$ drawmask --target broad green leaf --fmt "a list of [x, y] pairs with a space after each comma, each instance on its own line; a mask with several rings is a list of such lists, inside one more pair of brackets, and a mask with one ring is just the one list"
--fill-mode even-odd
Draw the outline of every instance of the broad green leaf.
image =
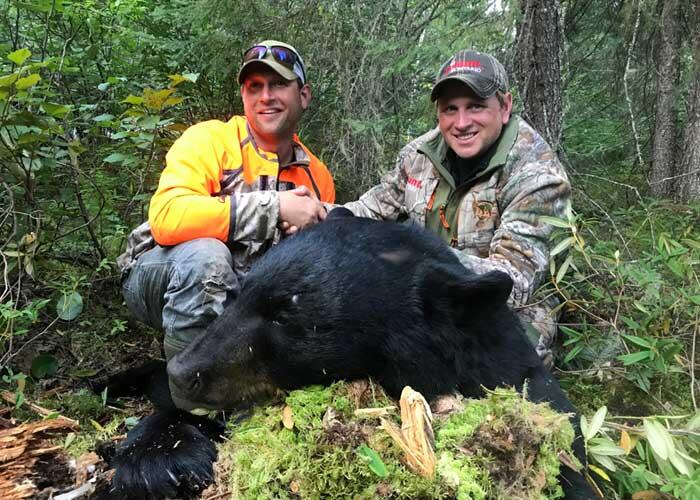
[[[652, 347], [651, 343], [647, 340], [640, 337], [626, 334], [623, 334], [623, 337], [630, 342], [644, 348], [651, 349]], [[623, 316], [623, 320], [625, 319]]]
[[700, 411], [698, 411], [689, 421], [686, 426], [686, 429], [690, 431], [695, 431], [699, 429], [700, 429]]
[[153, 129], [157, 127], [160, 121], [160, 117], [156, 115], [147, 115], [137, 120], [137, 125], [142, 128], [148, 130]]
[[177, 97], [171, 97], [167, 99], [164, 103], [164, 106], [171, 106], [179, 104], [184, 101], [184, 97], [179, 97], [175, 96]]
[[31, 373], [34, 378], [39, 379], [54, 375], [58, 369], [58, 361], [53, 355], [44, 353], [37, 356], [32, 360], [31, 369]]
[[121, 153], [113, 153], [102, 160], [106, 163], [120, 163], [124, 161], [127, 157], [127, 156]]
[[358, 454], [363, 457], [368, 461], [368, 466], [371, 471], [379, 477], [383, 478], [388, 476], [388, 472], [385, 465], [376, 451], [369, 447], [363, 444], [358, 449]]
[[34, 85], [41, 80], [40, 74], [35, 73], [27, 76], [16, 81], [15, 86], [18, 90], [23, 90], [28, 88]]
[[31, 51], [27, 48], [23, 48], [8, 54], [7, 59], [18, 65], [22, 65], [31, 55]]
[[688, 295], [687, 297], [692, 303], [696, 305], [700, 305], [700, 295]]
[[65, 321], [70, 321], [74, 319], [82, 312], [83, 306], [83, 301], [81, 295], [77, 292], [73, 291], [62, 296], [57, 303], [57, 310], [59, 318]]
[[643, 360], [651, 358], [651, 351], [641, 351], [634, 353], [625, 355], [621, 355], [616, 358], [622, 362], [626, 366], [637, 363]]
[[572, 254], [569, 254], [565, 260], [561, 265], [559, 269], [555, 278], [555, 282], [558, 283], [562, 280], [568, 269], [571, 264], [573, 256]]
[[42, 107], [46, 113], [54, 117], [61, 118], [67, 114], [70, 110], [71, 107], [58, 104], [48, 103], [43, 103]]
[[13, 73], [8, 75], [2, 76], [0, 78], [0, 88], [8, 88], [12, 86], [19, 78], [19, 73]]
[[607, 406], [603, 406], [598, 409], [592, 418], [586, 434], [583, 435], [586, 441], [590, 440], [598, 433], [604, 422], [605, 418], [607, 414]]
[[574, 243], [575, 239], [573, 236], [566, 238], [560, 242], [552, 249], [550, 253], [550, 257], [553, 257], [566, 250]]
[[142, 97], [133, 95], [130, 95], [120, 102], [125, 103], [137, 105], [143, 104], [144, 99]]
[[111, 114], [102, 114], [93, 118], [93, 121], [98, 122], [103, 122], [112, 120], [115, 116]]
[[674, 467], [682, 474], [689, 476], [691, 475], [694, 468], [691, 462], [687, 460], [680, 454], [674, 450], [669, 456], [669, 460]]
[[593, 455], [598, 456], [621, 456], [625, 455], [625, 451], [623, 449], [611, 442], [609, 443], [596, 445], [588, 447], [588, 452]]
[[586, 417], [582, 414], [580, 417], [580, 426], [583, 437], [584, 436], [588, 435], [588, 421]]
[[654, 419], [646, 418], [644, 421], [644, 429], [646, 433], [647, 439], [653, 450], [662, 460], [667, 460], [675, 448], [671, 437], [667, 430], [664, 426]]
[[168, 77], [171, 81], [173, 85], [174, 86], [175, 86], [187, 80], [183, 75], [179, 74], [171, 74], [173, 75], [168, 75]]
[[567, 229], [571, 227], [571, 224], [566, 220], [550, 216], [541, 216], [537, 219], [541, 222], [545, 223], [561, 228], [565, 228]]
[[600, 464], [604, 467], [614, 473], [617, 469], [614, 463], [610, 457], [606, 455], [595, 455], [591, 454], [592, 458], [593, 458]]

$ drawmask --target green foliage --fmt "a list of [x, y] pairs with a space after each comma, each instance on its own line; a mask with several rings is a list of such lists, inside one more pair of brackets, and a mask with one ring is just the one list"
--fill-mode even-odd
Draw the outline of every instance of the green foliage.
[[[565, 335], [563, 362], [607, 383], [603, 394], [615, 407], [615, 411], [632, 419], [633, 425], [618, 425], [605, 406], [600, 407], [590, 422], [582, 417], [582, 427], [592, 468], [617, 495], [626, 496], [641, 490], [658, 489], [675, 494], [696, 489], [697, 467], [700, 460], [700, 435], [694, 430], [686, 412], [697, 412], [693, 379], [693, 346], [698, 330], [700, 282], [697, 273], [697, 264], [700, 260], [700, 244], [695, 229], [700, 216], [700, 206], [678, 207], [657, 202], [649, 202], [624, 210], [617, 210], [604, 219], [573, 217], [556, 223], [555, 246], [569, 251], [566, 261], [553, 261], [549, 288], [560, 294], [568, 311], [567, 326], [561, 327]], [[653, 417], [653, 413], [666, 412], [672, 407], [678, 416]], [[579, 387], [572, 394], [585, 400], [591, 397]], [[648, 416], [634, 419], [628, 415]], [[561, 272], [564, 264], [570, 268]]]
[[[438, 474], [433, 478], [424, 478], [408, 470], [403, 464], [399, 447], [367, 417], [355, 414], [356, 394], [345, 384], [339, 383], [329, 388], [313, 387], [289, 393], [284, 410], [277, 407], [259, 408], [249, 420], [231, 427], [231, 439], [219, 448], [220, 462], [227, 471], [228, 485], [234, 498], [317, 498], [330, 495], [336, 498], [374, 498], [378, 495], [389, 495], [393, 498], [491, 498], [508, 493], [529, 498], [556, 498], [562, 494], [556, 480], [559, 468], [558, 451], [569, 449], [573, 438], [573, 430], [566, 416], [554, 413], [547, 406], [530, 403], [512, 391], [499, 389], [483, 400], [469, 401], [461, 411], [434, 421]], [[510, 435], [512, 458], [509, 453], [493, 454], [483, 444], [484, 440], [497, 440]], [[393, 403], [378, 393], [362, 406], [385, 409]], [[527, 443], [537, 443], [533, 451]]]
[[698, 472], [700, 468], [700, 435], [697, 431], [697, 423], [700, 419], [700, 412], [691, 418], [687, 416], [669, 417], [649, 417], [641, 419], [641, 423], [634, 426], [617, 424], [614, 418], [606, 419], [607, 409], [603, 407], [597, 411], [590, 424], [582, 416], [581, 425], [589, 457], [594, 462], [590, 466], [591, 470], [605, 481], [613, 481], [617, 493], [623, 497], [638, 491], [655, 489], [672, 494], [676, 498], [695, 498], [686, 494], [697, 491], [698, 486]]

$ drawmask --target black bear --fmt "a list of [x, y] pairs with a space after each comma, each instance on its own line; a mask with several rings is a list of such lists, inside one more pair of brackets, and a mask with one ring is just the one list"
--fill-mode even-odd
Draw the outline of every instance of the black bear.
[[[202, 407], [220, 409], [235, 407], [245, 400], [253, 400], [276, 388], [291, 389], [307, 385], [369, 377], [380, 383], [388, 393], [396, 398], [407, 384], [431, 399], [439, 395], [457, 392], [469, 397], [482, 395], [482, 389], [506, 385], [522, 389], [526, 380], [529, 399], [548, 402], [559, 411], [576, 413], [556, 381], [542, 364], [513, 312], [505, 305], [513, 284], [508, 276], [499, 272], [478, 275], [468, 272], [444, 242], [415, 226], [346, 216], [344, 208], [330, 213], [328, 220], [285, 240], [256, 262], [241, 284], [240, 295], [207, 330], [167, 364], [172, 397], [180, 408]], [[135, 429], [119, 451], [114, 488], [132, 498], [176, 491], [183, 496], [199, 489], [206, 471], [190, 477], [192, 450], [201, 450], [193, 423], [177, 421], [172, 426], [145, 420]], [[568, 499], [591, 499], [596, 497], [582, 475], [565, 467], [560, 478]], [[170, 463], [165, 470], [155, 470], [154, 450], [160, 446]], [[574, 445], [579, 460], [586, 460], [580, 437]], [[188, 428], [188, 432], [176, 433], [179, 426]], [[174, 450], [162, 444], [175, 444]]]

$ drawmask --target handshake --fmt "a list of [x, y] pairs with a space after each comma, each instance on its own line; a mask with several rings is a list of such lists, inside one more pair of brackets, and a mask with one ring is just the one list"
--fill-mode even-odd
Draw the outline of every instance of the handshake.
[[293, 234], [299, 230], [324, 220], [327, 214], [326, 208], [318, 199], [314, 193], [309, 190], [306, 186], [301, 186], [289, 191], [283, 191], [279, 193], [279, 220], [278, 227], [286, 237]]

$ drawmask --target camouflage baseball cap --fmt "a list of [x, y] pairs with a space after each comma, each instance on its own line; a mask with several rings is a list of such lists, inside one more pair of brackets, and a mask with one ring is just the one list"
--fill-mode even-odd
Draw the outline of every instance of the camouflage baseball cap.
[[461, 81], [470, 87], [477, 95], [483, 99], [490, 97], [497, 91], [508, 92], [508, 77], [502, 64], [494, 57], [490, 55], [471, 50], [460, 50], [449, 59], [440, 69], [431, 93], [431, 101], [435, 101], [439, 95], [445, 81], [452, 80]]
[[243, 63], [238, 75], [238, 82], [242, 84], [247, 72], [255, 65], [266, 65], [287, 80], [294, 80], [299, 79], [303, 85], [306, 79], [305, 71], [305, 66], [302, 58], [293, 46], [274, 40], [266, 40], [250, 47], [243, 55]]

